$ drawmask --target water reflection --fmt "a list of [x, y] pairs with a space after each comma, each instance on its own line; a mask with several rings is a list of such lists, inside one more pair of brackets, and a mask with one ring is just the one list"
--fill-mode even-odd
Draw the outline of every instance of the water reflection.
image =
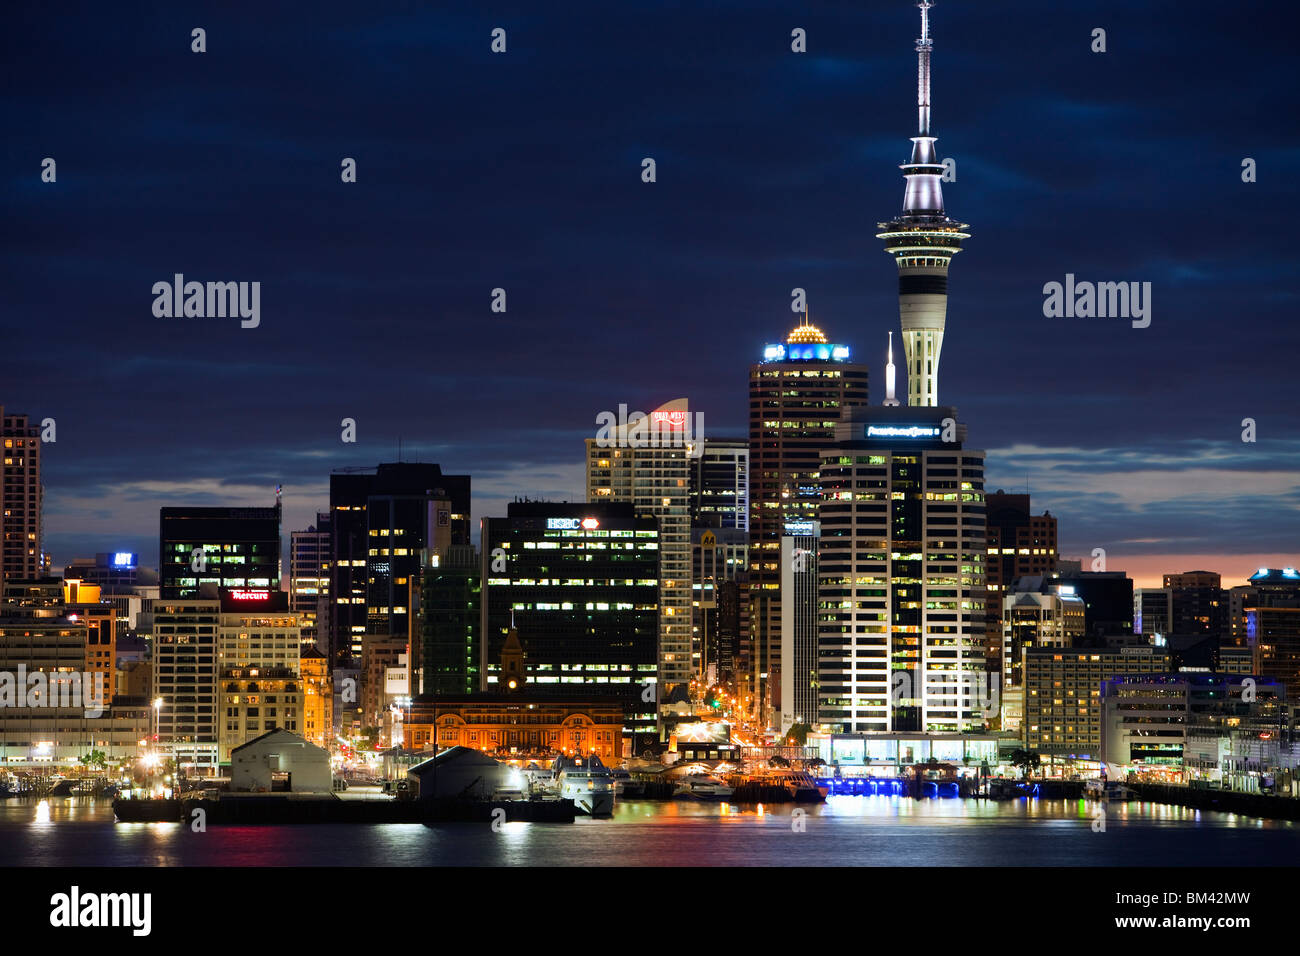
[[[115, 823], [109, 803], [11, 800], [0, 806], [0, 864], [197, 866], [660, 865], [920, 865], [1199, 865], [1214, 859], [1238, 859], [1266, 865], [1287, 865], [1300, 855], [1300, 824], [1139, 802], [1108, 804], [1105, 831], [1121, 839], [1098, 837], [1092, 827], [1095, 802], [1074, 800], [915, 800], [893, 796], [857, 797], [840, 794], [819, 805], [620, 801], [611, 820], [580, 818], [574, 826], [507, 822], [499, 828], [470, 824], [343, 826], [308, 824], [263, 827], [214, 825], [199, 835], [182, 823]], [[795, 810], [802, 810], [801, 829], [793, 828]]]

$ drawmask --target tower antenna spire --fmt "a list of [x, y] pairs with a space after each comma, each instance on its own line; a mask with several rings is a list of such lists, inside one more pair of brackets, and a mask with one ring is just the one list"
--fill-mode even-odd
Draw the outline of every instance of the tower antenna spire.
[[929, 36], [928, 23], [928, 9], [933, 6], [933, 0], [921, 0], [917, 4], [921, 11], [922, 34], [915, 44], [918, 55], [918, 136], [930, 136], [930, 58], [933, 42]]

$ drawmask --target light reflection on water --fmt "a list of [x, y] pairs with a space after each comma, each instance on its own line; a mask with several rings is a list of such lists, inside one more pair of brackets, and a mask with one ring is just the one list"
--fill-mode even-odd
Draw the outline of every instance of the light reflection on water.
[[489, 824], [335, 826], [212, 826], [200, 834], [179, 823], [115, 823], [110, 800], [8, 801], [0, 806], [0, 865], [49, 865], [415, 866], [424, 865], [815, 865], [1020, 865], [1043, 866], [1114, 865], [1290, 865], [1300, 854], [1300, 824], [1142, 802], [1108, 804], [1105, 832], [1093, 831], [1095, 803], [1084, 800], [1040, 800], [992, 801], [833, 796], [822, 805], [738, 805], [684, 801], [620, 803], [612, 820], [579, 819], [573, 826], [509, 823], [494, 831]]

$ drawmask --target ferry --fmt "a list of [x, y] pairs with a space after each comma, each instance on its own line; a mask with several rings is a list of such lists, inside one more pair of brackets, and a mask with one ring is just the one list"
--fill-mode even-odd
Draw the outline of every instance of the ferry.
[[604, 766], [599, 757], [592, 756], [584, 759], [557, 757], [555, 770], [561, 799], [573, 800], [578, 812], [594, 817], [612, 816], [615, 799], [615, 781], [608, 768]]

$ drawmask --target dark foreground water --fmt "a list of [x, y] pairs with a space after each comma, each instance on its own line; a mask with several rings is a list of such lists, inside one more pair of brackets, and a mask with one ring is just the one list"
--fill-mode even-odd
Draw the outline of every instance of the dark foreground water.
[[81, 798], [37, 803], [11, 800], [0, 805], [0, 864], [11, 866], [318, 866], [535, 865], [699, 866], [703, 865], [806, 866], [1290, 866], [1300, 862], [1300, 824], [1145, 803], [1112, 804], [1106, 810], [1104, 833], [1094, 831], [1096, 803], [1055, 800], [996, 802], [838, 796], [797, 816], [795, 807], [741, 808], [683, 802], [626, 802], [609, 821], [580, 818], [576, 825], [506, 824], [498, 832], [479, 824], [424, 825], [213, 827], [200, 834], [178, 824], [116, 824], [109, 803]]

